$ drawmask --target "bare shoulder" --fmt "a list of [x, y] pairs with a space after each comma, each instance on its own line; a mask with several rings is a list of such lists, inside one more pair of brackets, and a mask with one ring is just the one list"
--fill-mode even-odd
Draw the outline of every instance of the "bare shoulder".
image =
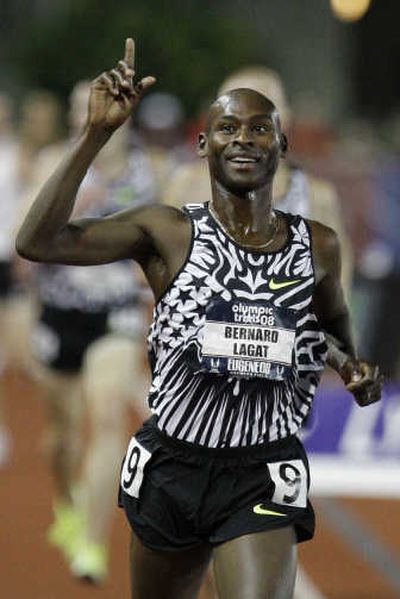
[[145, 259], [150, 255], [158, 257], [163, 263], [168, 264], [171, 271], [175, 269], [175, 263], [179, 263], [183, 261], [186, 256], [191, 243], [192, 229], [189, 216], [183, 211], [172, 206], [162, 205], [154, 205], [152, 206], [144, 207], [132, 217], [134, 223], [141, 231], [146, 241], [147, 250], [145, 253]]
[[167, 223], [183, 222], [188, 219], [187, 215], [181, 210], [172, 206], [171, 206], [156, 203], [138, 207], [130, 208], [119, 213], [125, 215], [125, 218], [136, 220], [141, 222], [150, 224], [162, 220]]
[[315, 220], [307, 219], [308, 224], [311, 232], [312, 241], [313, 245], [317, 251], [326, 252], [334, 252], [339, 250], [339, 241], [337, 233], [334, 229]]
[[158, 204], [153, 205], [141, 208], [139, 214], [137, 211], [134, 218], [139, 226], [148, 234], [153, 237], [160, 238], [167, 237], [172, 241], [171, 236], [179, 231], [190, 230], [190, 220], [187, 214], [176, 207]]
[[317, 221], [307, 219], [311, 234], [313, 256], [316, 272], [316, 276], [317, 280], [329, 273], [337, 273], [340, 269], [340, 245], [337, 233], [332, 228]]
[[144, 206], [129, 208], [113, 214], [109, 220], [118, 221], [126, 225], [139, 227], [143, 232], [152, 236], [165, 233], [167, 234], [172, 230], [189, 222], [188, 216], [182, 211], [174, 207], [158, 204], [152, 204]]
[[146, 249], [138, 258], [156, 298], [160, 296], [168, 286], [182, 266], [187, 257], [191, 242], [192, 230], [189, 216], [182, 211], [174, 207], [163, 205], [157, 205], [144, 208], [135, 218], [135, 222], [144, 235], [146, 242]]

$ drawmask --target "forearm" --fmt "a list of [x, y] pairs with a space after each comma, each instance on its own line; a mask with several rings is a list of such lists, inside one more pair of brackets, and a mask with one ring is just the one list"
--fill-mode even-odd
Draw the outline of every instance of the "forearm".
[[312, 227], [314, 247], [314, 261], [317, 283], [314, 290], [313, 299], [314, 308], [320, 325], [325, 334], [328, 346], [327, 363], [338, 372], [346, 386], [347, 390], [351, 392], [359, 406], [365, 406], [380, 399], [383, 381], [378, 368], [358, 358], [353, 338], [349, 313], [340, 283], [340, 253], [337, 238], [333, 231], [315, 222]]
[[110, 137], [110, 133], [104, 131], [91, 129], [85, 132], [82, 137], [73, 147], [42, 188], [32, 205], [23, 222], [17, 236], [16, 247], [19, 254], [26, 258], [34, 260], [40, 260], [46, 255], [60, 230], [67, 224], [72, 212], [79, 187], [92, 162], [102, 147]]
[[352, 334], [349, 314], [346, 312], [328, 322], [322, 324], [323, 329], [325, 334], [328, 347], [328, 352], [327, 363], [340, 374], [341, 374], [346, 363], [357, 361], [357, 355]]
[[328, 364], [336, 370], [345, 384], [347, 389], [352, 393], [359, 406], [366, 406], [380, 399], [383, 382], [383, 377], [380, 375], [378, 367], [361, 360], [358, 357], [352, 340], [349, 316], [350, 315], [346, 314], [336, 320], [328, 329], [337, 331], [335, 336], [327, 332], [326, 335], [328, 346]]

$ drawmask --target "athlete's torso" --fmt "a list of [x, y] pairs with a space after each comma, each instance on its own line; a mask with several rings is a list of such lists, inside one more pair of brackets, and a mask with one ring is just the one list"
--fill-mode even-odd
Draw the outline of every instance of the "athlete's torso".
[[150, 405], [158, 418], [158, 427], [171, 436], [193, 443], [213, 447], [257, 445], [283, 438], [297, 432], [308, 412], [324, 365], [326, 349], [324, 338], [312, 309], [314, 278], [309, 228], [302, 217], [286, 215], [289, 234], [286, 245], [279, 251], [266, 253], [248, 251], [228, 238], [209, 213], [207, 205], [191, 205], [185, 208], [193, 224], [192, 243], [187, 260], [156, 306], [149, 339], [153, 378], [150, 394]]

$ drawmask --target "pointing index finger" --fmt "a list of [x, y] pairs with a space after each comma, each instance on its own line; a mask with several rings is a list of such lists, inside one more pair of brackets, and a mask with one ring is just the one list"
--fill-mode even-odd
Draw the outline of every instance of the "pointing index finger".
[[127, 38], [125, 44], [125, 50], [124, 61], [127, 65], [130, 68], [134, 69], [135, 51], [135, 44], [133, 39], [131, 38]]

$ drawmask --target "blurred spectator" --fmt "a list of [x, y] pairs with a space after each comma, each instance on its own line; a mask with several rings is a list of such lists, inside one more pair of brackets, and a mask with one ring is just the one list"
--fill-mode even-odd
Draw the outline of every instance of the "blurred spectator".
[[135, 117], [136, 130], [141, 137], [146, 147], [146, 151], [150, 159], [152, 170], [155, 176], [158, 196], [160, 195], [166, 180], [177, 165], [187, 158], [188, 149], [184, 140], [184, 110], [179, 98], [169, 93], [158, 92], [147, 95], [142, 99]]
[[7, 353], [5, 340], [9, 305], [12, 288], [12, 274], [11, 261], [13, 250], [13, 233], [18, 207], [18, 155], [17, 144], [13, 134], [11, 123], [11, 101], [3, 92], [0, 96], [0, 195], [1, 199], [0, 208], [0, 387], [0, 466], [6, 462], [9, 455], [11, 439], [3, 412], [3, 392], [3, 376], [7, 358]]
[[[130, 260], [91, 268], [50, 265], [37, 266], [36, 282], [40, 307], [38, 320], [33, 330], [33, 352], [37, 362], [35, 371], [45, 390], [48, 411], [47, 442], [56, 488], [55, 519], [49, 530], [49, 540], [62, 550], [74, 575], [99, 583], [107, 574], [107, 541], [115, 500], [119, 465], [123, 455], [127, 423], [126, 412], [133, 403], [140, 418], [146, 416], [145, 393], [147, 382], [147, 369], [144, 362], [144, 330], [147, 320], [145, 316], [147, 292], [143, 292], [138, 268]], [[74, 213], [75, 217], [103, 216], [125, 207], [152, 202], [154, 198], [154, 182], [146, 153], [139, 147], [128, 149], [130, 140], [129, 129], [126, 125], [117, 131], [98, 157], [83, 183]], [[72, 91], [70, 112], [71, 138], [77, 137], [86, 122], [89, 82], [80, 82]], [[68, 141], [48, 148], [41, 155], [36, 166], [35, 178], [28, 197], [33, 198], [43, 182], [64, 153]], [[89, 415], [90, 435], [86, 450], [83, 455], [82, 425], [85, 406]]]
[[63, 117], [64, 112], [61, 103], [51, 91], [39, 89], [31, 91], [24, 96], [20, 108], [18, 134], [18, 138], [20, 149], [20, 177], [24, 183], [29, 184], [31, 174], [37, 154], [47, 146], [63, 138], [64, 134]]
[[319, 160], [328, 156], [337, 139], [337, 130], [333, 131], [331, 127], [327, 124], [327, 120], [317, 95], [311, 91], [299, 93], [295, 99], [293, 112], [295, 117], [291, 120], [290, 133], [291, 148], [295, 156], [299, 158], [306, 157]]
[[13, 106], [10, 97], [4, 93], [0, 93], [0, 250], [0, 464], [6, 463], [10, 450], [11, 436], [6, 426], [3, 412], [4, 372], [7, 367], [23, 369], [27, 362], [27, 342], [29, 326], [31, 319], [31, 305], [21, 287], [20, 272], [15, 266], [14, 235], [18, 222], [23, 184], [21, 177], [21, 166], [22, 147], [17, 137], [12, 124]]
[[[37, 90], [27, 94], [22, 101], [18, 130], [14, 131], [12, 124], [12, 106], [10, 98], [5, 94], [0, 94], [0, 193], [1, 197], [0, 212], [0, 372], [2, 377], [5, 366], [27, 368], [29, 359], [28, 338], [33, 317], [34, 307], [27, 285], [30, 269], [27, 262], [16, 258], [14, 250], [14, 234], [18, 223], [24, 190], [30, 179], [38, 152], [49, 143], [60, 137], [61, 105], [52, 93], [42, 90]], [[0, 463], [6, 459], [9, 443], [9, 433], [4, 431], [4, 424], [0, 424]], [[0, 418], [2, 422], [1, 407], [2, 402], [0, 397]]]
[[[388, 154], [388, 143], [384, 144], [381, 127], [378, 122], [371, 122], [358, 117], [345, 122], [340, 122], [337, 128], [337, 139], [328, 152], [317, 158], [313, 157], [305, 161], [310, 170], [332, 181], [342, 198], [342, 207], [352, 244], [354, 259], [354, 274], [351, 298], [352, 302], [351, 309], [357, 337], [357, 344], [362, 350], [362, 357], [377, 364], [386, 377], [399, 379], [400, 337], [400, 324], [398, 306], [400, 299], [399, 275], [395, 273], [395, 256], [400, 257], [399, 239], [400, 214], [395, 172], [399, 167], [399, 161], [394, 149]], [[351, 410], [335, 433], [333, 420], [331, 429], [318, 434], [318, 412], [322, 404], [314, 409], [316, 437], [322, 445], [314, 447], [314, 451], [327, 451], [323, 444], [328, 436], [339, 439], [338, 451], [349, 458], [369, 460], [378, 455], [382, 458], [383, 454], [397, 451], [399, 446], [392, 441], [396, 436], [389, 433], [395, 427], [396, 391], [390, 401], [392, 385], [387, 381], [386, 403], [375, 411], [375, 415], [366, 416], [357, 409]], [[394, 123], [390, 123], [389, 136], [393, 143], [396, 138]], [[309, 431], [312, 437], [312, 422]]]
[[400, 179], [400, 161], [399, 155], [388, 157], [380, 163], [373, 178], [373, 187], [375, 199], [370, 215], [373, 224], [374, 232], [371, 240], [366, 246], [359, 262], [359, 271], [364, 280], [364, 284], [369, 286], [373, 300], [369, 302], [369, 309], [365, 315], [365, 326], [363, 332], [363, 339], [367, 357], [373, 359], [380, 367], [386, 376], [393, 379], [399, 377], [400, 355], [400, 313], [398, 307], [400, 296], [400, 205], [399, 197]]
[[[357, 335], [365, 357], [379, 364], [383, 372], [390, 378], [398, 376], [400, 325], [395, 307], [400, 298], [400, 292], [398, 279], [400, 250], [398, 233], [400, 220], [397, 186], [399, 175], [399, 155], [396, 151], [396, 129], [395, 120], [390, 122], [391, 152], [388, 143], [383, 143], [384, 139], [379, 128], [364, 120], [354, 119], [341, 126], [336, 144], [331, 146], [329, 155], [304, 160], [310, 170], [324, 176], [334, 183], [344, 201], [342, 206], [350, 232], [355, 261], [355, 271], [352, 296], [352, 308]], [[389, 330], [393, 332], [393, 339], [388, 334]]]

